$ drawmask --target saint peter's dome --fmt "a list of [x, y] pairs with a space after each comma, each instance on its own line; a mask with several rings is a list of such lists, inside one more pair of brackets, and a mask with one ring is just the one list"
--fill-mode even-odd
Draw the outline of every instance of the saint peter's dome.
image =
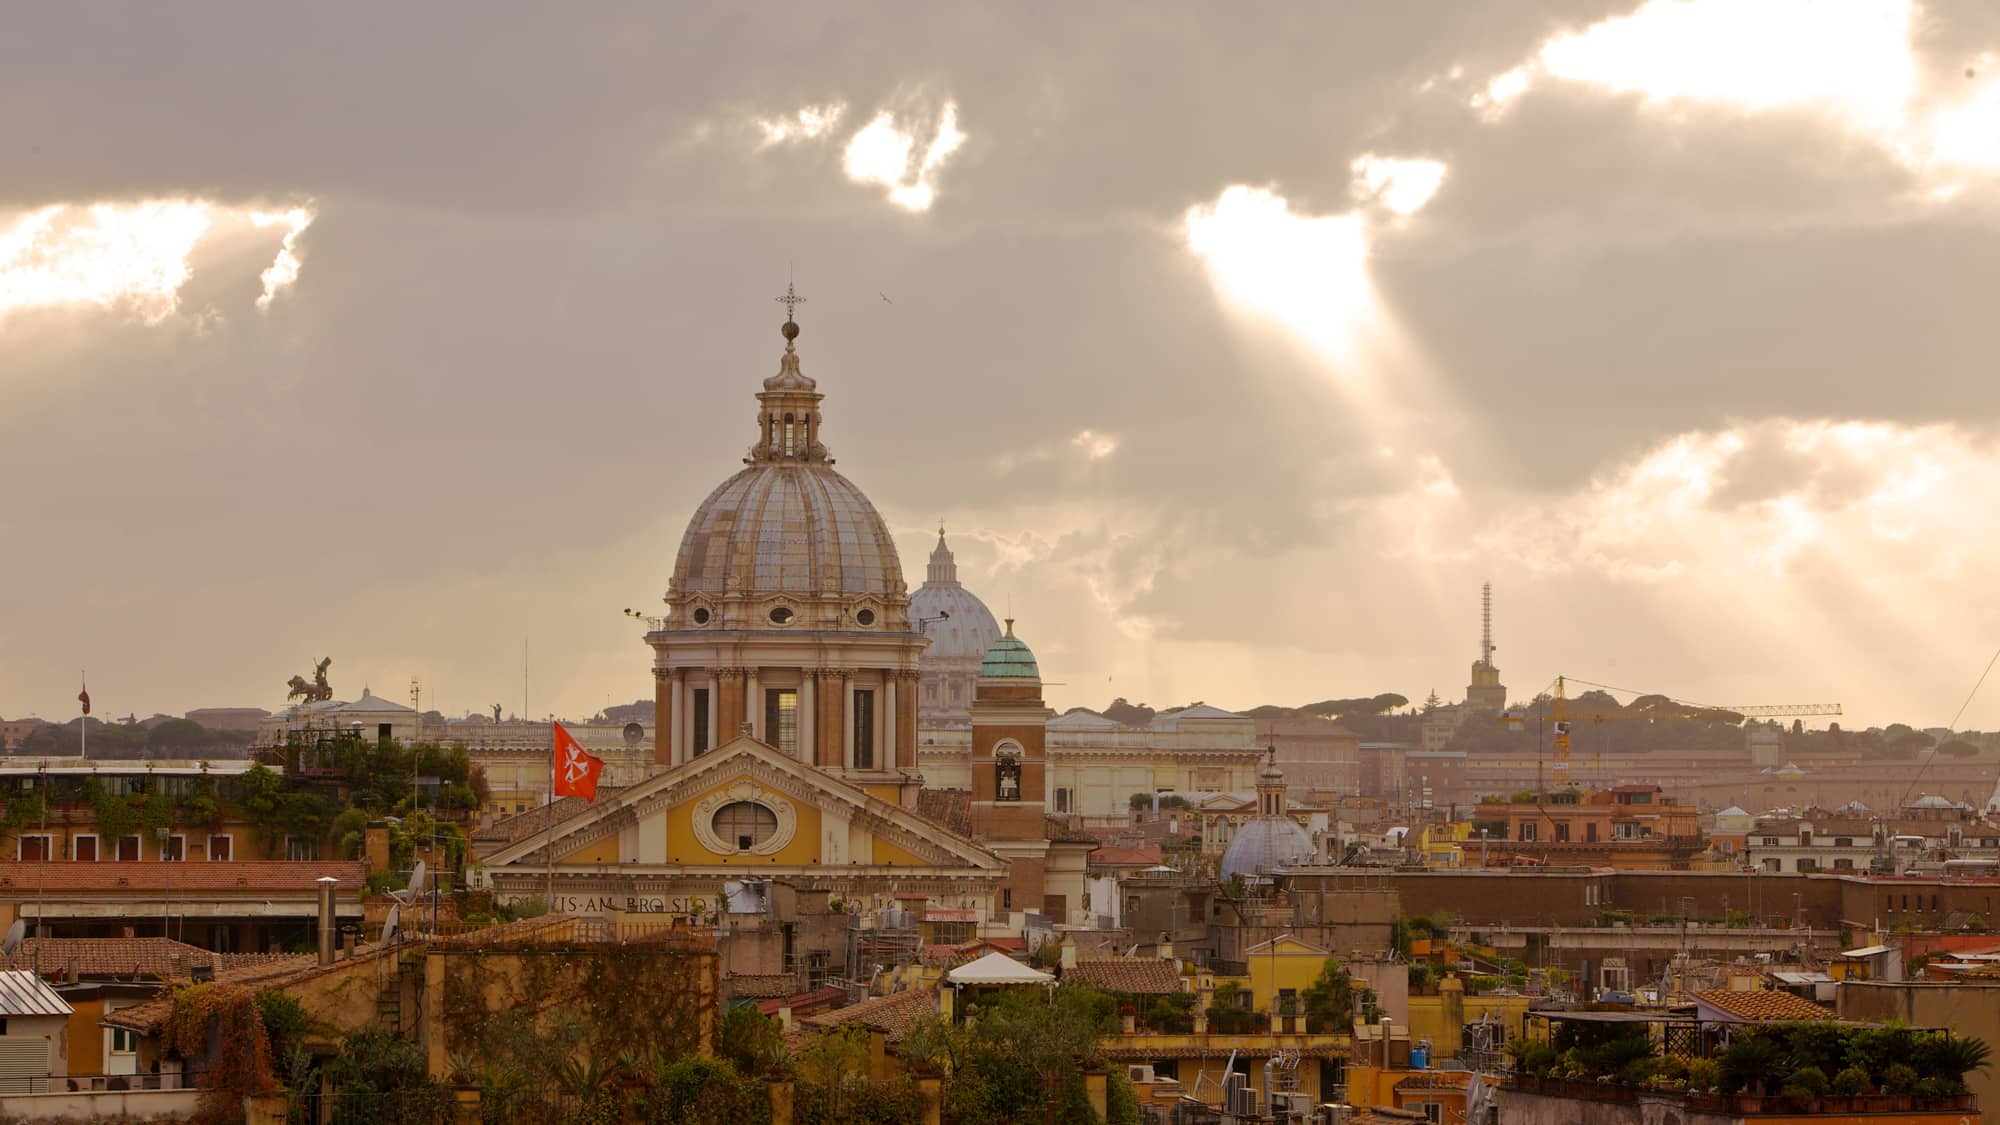
[[679, 626], [776, 627], [834, 629], [905, 627], [907, 595], [894, 543], [882, 518], [861, 490], [832, 468], [833, 460], [820, 440], [820, 395], [813, 380], [802, 373], [794, 344], [799, 327], [789, 320], [783, 328], [787, 342], [779, 373], [763, 382], [756, 439], [741, 470], [715, 489], [698, 508], [684, 532], [666, 597]]
[[954, 559], [940, 527], [938, 543], [930, 557], [926, 582], [911, 595], [910, 614], [913, 621], [922, 622], [922, 631], [930, 642], [922, 657], [925, 668], [961, 662], [975, 668], [991, 645], [1001, 637], [1001, 628], [982, 600], [959, 583]]

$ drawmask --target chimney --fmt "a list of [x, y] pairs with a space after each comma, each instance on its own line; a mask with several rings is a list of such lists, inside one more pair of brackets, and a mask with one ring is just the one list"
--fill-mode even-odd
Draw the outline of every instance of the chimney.
[[1175, 959], [1174, 947], [1170, 933], [1163, 931], [1158, 944], [1158, 951], [1159, 957], [1170, 961]]
[[1060, 964], [1062, 968], [1067, 969], [1075, 968], [1077, 961], [1077, 951], [1073, 940], [1066, 938], [1060, 943]]
[[1464, 985], [1457, 973], [1446, 976], [1440, 984], [1441, 1021], [1443, 1025], [1442, 1043], [1449, 1048], [1451, 1057], [1457, 1057], [1457, 1044], [1461, 1043], [1465, 1021]]
[[335, 941], [335, 890], [339, 881], [332, 876], [324, 876], [316, 880], [318, 891], [318, 965], [330, 966], [334, 961]]

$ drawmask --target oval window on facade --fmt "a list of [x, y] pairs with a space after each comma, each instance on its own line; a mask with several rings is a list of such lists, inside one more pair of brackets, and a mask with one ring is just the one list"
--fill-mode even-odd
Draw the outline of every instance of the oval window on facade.
[[772, 623], [780, 625], [789, 624], [795, 617], [794, 611], [787, 607], [780, 606], [771, 610], [768, 617]]
[[872, 626], [875, 621], [875, 615], [872, 609], [868, 609], [864, 608], [856, 614], [856, 621], [863, 626]]
[[696, 608], [692, 614], [692, 620], [697, 625], [705, 625], [710, 621], [711, 617], [710, 611], [705, 608]]
[[712, 829], [717, 837], [741, 851], [747, 851], [768, 840], [777, 830], [778, 825], [775, 813], [764, 805], [751, 801], [737, 801], [726, 805], [716, 811], [712, 821]]

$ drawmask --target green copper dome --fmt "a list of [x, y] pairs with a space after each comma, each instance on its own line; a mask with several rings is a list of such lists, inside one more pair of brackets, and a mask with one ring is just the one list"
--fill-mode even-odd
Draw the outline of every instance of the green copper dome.
[[1013, 635], [1013, 621], [1010, 617], [1006, 622], [1006, 633], [988, 648], [984, 655], [980, 672], [980, 678], [1039, 679], [1039, 671], [1034, 655], [1027, 645]]

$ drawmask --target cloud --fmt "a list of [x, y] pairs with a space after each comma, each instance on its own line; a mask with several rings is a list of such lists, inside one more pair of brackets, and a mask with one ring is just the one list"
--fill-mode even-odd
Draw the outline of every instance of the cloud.
[[[286, 228], [269, 266], [258, 276], [263, 289], [255, 307], [265, 311], [278, 293], [296, 282], [303, 263], [297, 242], [315, 217], [310, 203], [274, 213], [202, 200], [155, 200], [51, 205], [22, 215], [0, 237], [0, 316], [37, 309], [92, 308], [123, 313], [148, 326], [158, 326], [181, 311], [182, 294], [209, 250], [233, 246], [269, 227]], [[220, 317], [219, 309], [204, 308], [195, 315], [196, 328], [213, 325]]]
[[84, 207], [54, 205], [23, 215], [0, 238], [0, 318], [13, 311], [74, 305], [125, 309], [147, 324], [157, 324], [177, 311], [179, 290], [190, 276], [188, 257], [214, 220], [210, 206], [196, 201], [155, 201], [129, 204], [102, 203]]
[[2000, 483], [2000, 445], [1949, 425], [1914, 426], [1885, 421], [1776, 418], [1672, 436], [1571, 493], [1554, 495], [1475, 533], [1482, 544], [1543, 575], [1591, 571], [1616, 580], [1650, 582], [1696, 575], [1777, 586], [1804, 569], [1831, 569], [1857, 575], [1924, 575], [1939, 581], [1971, 574], [1962, 551], [1969, 550], [1986, 565], [2000, 565], [2000, 540], [1964, 521]]
[[1277, 323], [1325, 354], [1342, 354], [1350, 350], [1357, 321], [1365, 318], [1374, 304], [1364, 267], [1369, 248], [1361, 216], [1356, 212], [1328, 215], [1300, 214], [1271, 189], [1237, 184], [1225, 189], [1212, 204], [1192, 206], [1184, 215], [1185, 245], [1201, 261], [1218, 293], [1230, 304]]
[[754, 118], [754, 123], [762, 132], [762, 147], [816, 140], [828, 135], [838, 124], [846, 110], [845, 102], [833, 101], [822, 104], [804, 106], [787, 116]]
[[2000, 169], [2000, 80], [1976, 77], [1990, 56], [1981, 56], [1959, 81], [1957, 71], [1926, 75], [1916, 49], [1920, 10], [1914, 0], [1648, 0], [1629, 13], [1548, 38], [1525, 62], [1496, 74], [1467, 103], [1487, 121], [1497, 121], [1534, 90], [1559, 82], [1637, 98], [1652, 109], [1667, 116], [1689, 106], [1759, 115], [1783, 112], [1811, 114], [1880, 149], [1911, 172], [1933, 181], [1931, 199], [1950, 199], [1964, 186], [1954, 176]]
[[913, 160], [917, 138], [914, 127], [900, 127], [896, 115], [883, 110], [848, 140], [843, 163], [848, 177], [856, 183], [879, 185], [887, 189], [887, 197], [893, 204], [909, 211], [928, 211], [936, 198], [936, 179], [946, 163], [968, 138], [958, 126], [956, 102], [947, 101], [940, 112], [931, 138], [925, 146], [921, 158]]
[[1078, 432], [1071, 440], [1071, 445], [1080, 450], [1087, 459], [1093, 462], [1105, 460], [1117, 451], [1119, 443], [1115, 436], [1098, 432], [1090, 429], [1085, 429]]
[[1400, 216], [1408, 216], [1423, 208], [1441, 187], [1447, 171], [1446, 164], [1433, 160], [1384, 157], [1369, 153], [1356, 158], [1352, 163], [1353, 177], [1352, 189], [1354, 197], [1361, 202], [1376, 202]]
[[267, 311], [278, 293], [296, 282], [303, 264], [297, 250], [297, 241], [316, 217], [311, 207], [295, 207], [281, 213], [252, 212], [250, 221], [259, 228], [283, 224], [287, 229], [273, 262], [259, 277], [264, 289], [255, 303], [259, 311]]

